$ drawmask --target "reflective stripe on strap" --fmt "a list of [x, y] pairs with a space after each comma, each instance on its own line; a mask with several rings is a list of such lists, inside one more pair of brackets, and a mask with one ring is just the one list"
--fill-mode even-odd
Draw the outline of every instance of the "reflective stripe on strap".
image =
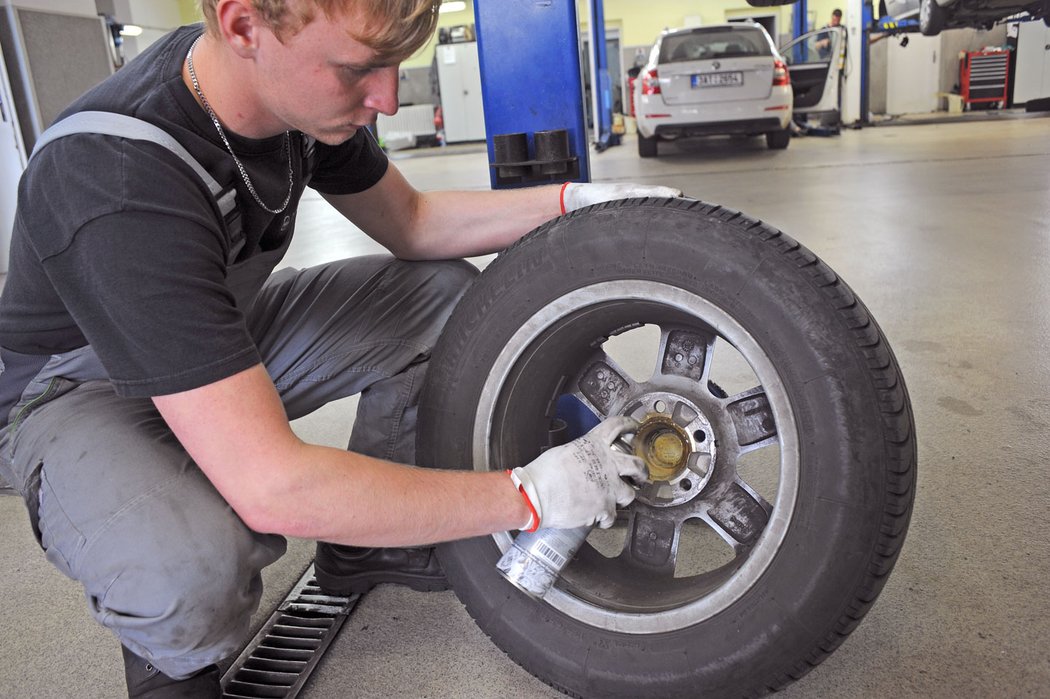
[[122, 114], [100, 111], [85, 111], [73, 114], [57, 122], [43, 132], [37, 140], [30, 159], [49, 143], [60, 138], [79, 133], [93, 133], [137, 140], [149, 141], [157, 144], [172, 152], [189, 165], [205, 184], [218, 203], [221, 212], [225, 217], [235, 206], [235, 190], [232, 188], [224, 194], [220, 185], [190, 153], [168, 133], [156, 126], [140, 119]]

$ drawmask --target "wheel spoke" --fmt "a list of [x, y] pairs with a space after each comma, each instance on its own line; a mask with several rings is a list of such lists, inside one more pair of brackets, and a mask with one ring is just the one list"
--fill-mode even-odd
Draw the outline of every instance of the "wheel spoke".
[[669, 516], [670, 511], [653, 508], [638, 503], [632, 509], [624, 546], [620, 558], [631, 564], [645, 568], [647, 572], [660, 576], [673, 577], [676, 561], [680, 523]]
[[772, 410], [764, 389], [760, 386], [726, 399], [726, 410], [736, 430], [737, 442], [742, 453], [755, 450], [777, 441], [777, 429]]
[[754, 544], [768, 523], [772, 508], [762, 497], [739, 479], [728, 486], [706, 510], [704, 520], [740, 554]]
[[692, 329], [671, 327], [662, 329], [660, 344], [661, 361], [657, 369], [659, 375], [679, 376], [694, 381], [702, 381], [708, 373], [715, 340], [714, 336]]
[[612, 358], [600, 351], [587, 363], [577, 379], [578, 397], [590, 404], [600, 416], [609, 416], [616, 407], [621, 407], [630, 396], [637, 393], [637, 386]]

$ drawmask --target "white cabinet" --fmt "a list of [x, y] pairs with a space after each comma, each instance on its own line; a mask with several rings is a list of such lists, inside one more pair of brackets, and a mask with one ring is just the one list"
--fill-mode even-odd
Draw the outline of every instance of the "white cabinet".
[[887, 74], [886, 113], [892, 115], [930, 113], [938, 110], [939, 60], [941, 41], [940, 36], [928, 37], [916, 33], [908, 35], [909, 41], [906, 47], [894, 42], [887, 42]]
[[26, 157], [39, 135], [72, 100], [111, 74], [113, 70], [110, 35], [92, 0], [19, 0], [17, 7], [8, 0], [0, 0], [0, 46], [3, 54], [0, 96], [0, 245], [0, 273], [7, 272], [11, 230], [14, 214], [17, 184], [25, 165]]
[[1014, 104], [1020, 105], [1031, 100], [1050, 97], [1050, 29], [1040, 20], [1019, 23], [1013, 99]]
[[0, 274], [4, 274], [8, 271], [10, 246], [17, 199], [17, 186], [26, 164], [26, 156], [13, 99], [2, 54], [0, 54]]
[[436, 46], [436, 55], [446, 142], [478, 141], [486, 139], [478, 53], [476, 41], [441, 45]]

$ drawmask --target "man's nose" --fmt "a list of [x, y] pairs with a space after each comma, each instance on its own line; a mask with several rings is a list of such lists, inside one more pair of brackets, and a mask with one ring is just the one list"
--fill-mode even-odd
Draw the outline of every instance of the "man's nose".
[[367, 93], [364, 103], [366, 107], [373, 109], [385, 115], [391, 116], [397, 112], [399, 104], [398, 98], [399, 76], [399, 66], [391, 66], [375, 70], [370, 77], [367, 87]]

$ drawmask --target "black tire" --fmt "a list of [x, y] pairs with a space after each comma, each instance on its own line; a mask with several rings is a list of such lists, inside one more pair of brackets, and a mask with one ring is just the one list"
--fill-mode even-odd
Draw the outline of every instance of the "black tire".
[[[682, 481], [646, 488], [611, 531], [595, 531], [543, 602], [527, 596], [501, 578], [494, 567], [512, 532], [440, 545], [438, 554], [456, 594], [485, 633], [516, 662], [551, 686], [583, 697], [697, 697], [759, 695], [784, 686], [816, 666], [841, 643], [873, 605], [901, 550], [914, 499], [916, 455], [912, 414], [903, 378], [880, 328], [844, 282], [805, 248], [774, 228], [726, 208], [689, 199], [615, 201], [571, 213], [534, 231], [490, 264], [458, 305], [432, 357], [420, 410], [418, 455], [424, 466], [495, 470], [527, 464], [547, 445], [559, 394], [581, 395], [597, 415], [669, 409], [651, 401], [655, 394], [675, 402], [674, 416], [688, 400], [708, 422], [707, 431], [686, 426], [703, 480], [686, 468]], [[656, 368], [648, 382], [634, 381], [610, 359], [608, 337], [659, 329]], [[663, 554], [673, 553], [679, 566], [707, 559], [685, 547], [714, 532], [738, 545], [729, 561], [671, 578]], [[719, 374], [720, 357], [743, 358], [741, 390]], [[616, 559], [602, 553], [603, 538], [621, 533], [632, 546]], [[697, 525], [688, 514], [704, 508], [709, 520]], [[765, 467], [748, 466], [748, 458], [763, 455]], [[710, 461], [703, 467], [701, 450], [706, 442]], [[678, 537], [655, 525], [677, 527]]]
[[767, 132], [766, 137], [767, 147], [773, 150], [786, 149], [790, 143], [791, 137], [791, 133], [790, 128], [780, 130]]
[[919, 25], [921, 34], [928, 36], [936, 36], [945, 28], [946, 16], [945, 10], [934, 0], [921, 0], [920, 5]]
[[646, 137], [639, 132], [637, 137], [638, 141], [638, 152], [640, 157], [647, 158], [656, 157], [658, 153], [658, 136]]

